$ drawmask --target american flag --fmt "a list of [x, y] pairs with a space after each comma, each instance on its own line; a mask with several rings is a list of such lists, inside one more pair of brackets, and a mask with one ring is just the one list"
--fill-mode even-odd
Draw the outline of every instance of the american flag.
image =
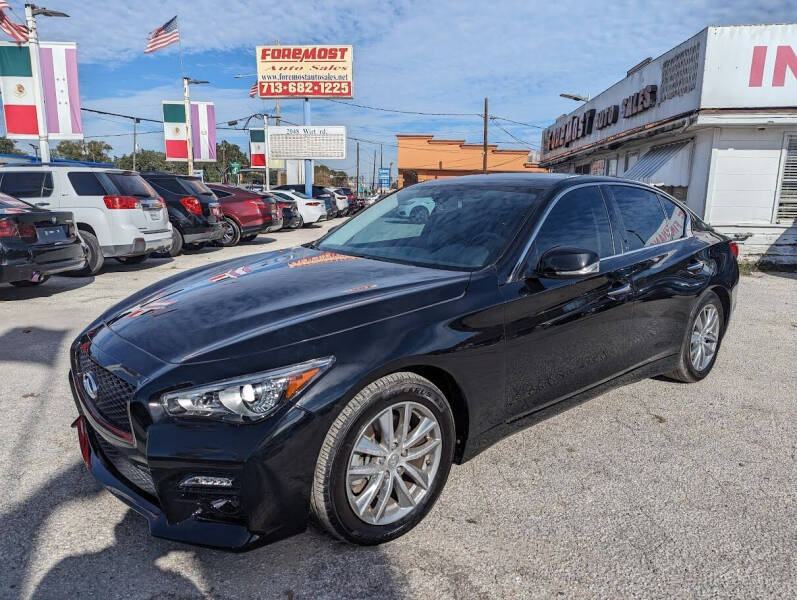
[[250, 88], [249, 93], [249, 98], [253, 98], [257, 95], [258, 91], [258, 83], [259, 82], [255, 81]]
[[15, 23], [8, 18], [3, 11], [6, 10], [12, 10], [10, 6], [6, 0], [0, 0], [0, 29], [8, 35], [18, 43], [23, 43], [29, 41], [29, 29], [24, 25]]
[[149, 53], [163, 48], [167, 46], [180, 41], [177, 20], [177, 15], [163, 25], [150, 32], [147, 38], [147, 45], [144, 53]]

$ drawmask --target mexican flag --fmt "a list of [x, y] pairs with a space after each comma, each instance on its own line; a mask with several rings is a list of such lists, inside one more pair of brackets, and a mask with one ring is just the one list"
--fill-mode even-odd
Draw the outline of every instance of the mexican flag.
[[[213, 103], [207, 102], [191, 102], [191, 127], [193, 154], [193, 159], [197, 161], [216, 162], [216, 141], [215, 108]], [[163, 114], [166, 155], [166, 161], [187, 161], [187, 132], [185, 106], [184, 102], [163, 101]]]
[[[50, 139], [83, 139], [78, 79], [76, 43], [40, 42], [40, 58], [44, 114]], [[40, 135], [33, 90], [33, 76], [29, 46], [12, 43], [0, 42], [0, 84], [7, 135], [10, 139], [37, 139]]]
[[250, 164], [253, 169], [266, 169], [266, 150], [264, 129], [249, 129], [250, 145]]

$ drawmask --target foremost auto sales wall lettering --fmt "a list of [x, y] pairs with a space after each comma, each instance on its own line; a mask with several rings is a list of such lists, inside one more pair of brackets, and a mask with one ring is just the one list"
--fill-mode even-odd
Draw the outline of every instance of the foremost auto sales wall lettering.
[[592, 133], [593, 125], [596, 112], [595, 109], [590, 109], [581, 115], [572, 117], [567, 123], [549, 128], [545, 133], [545, 149], [549, 150], [568, 145], [574, 140], [584, 137]]
[[655, 106], [657, 99], [657, 85], [649, 85], [641, 90], [623, 99], [622, 105], [612, 105], [597, 112], [593, 108], [578, 116], [574, 116], [565, 123], [548, 128], [543, 134], [544, 140], [543, 151], [549, 151], [564, 146], [569, 146], [571, 142], [591, 134], [593, 127], [600, 130], [618, 123], [620, 113], [626, 119]]

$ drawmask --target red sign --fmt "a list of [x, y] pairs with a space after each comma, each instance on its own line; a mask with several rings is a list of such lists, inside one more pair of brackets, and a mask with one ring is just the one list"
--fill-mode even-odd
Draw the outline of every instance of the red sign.
[[258, 94], [260, 98], [288, 98], [292, 97], [315, 98], [353, 98], [353, 47], [347, 46], [311, 45], [313, 46], [257, 46], [256, 51]]

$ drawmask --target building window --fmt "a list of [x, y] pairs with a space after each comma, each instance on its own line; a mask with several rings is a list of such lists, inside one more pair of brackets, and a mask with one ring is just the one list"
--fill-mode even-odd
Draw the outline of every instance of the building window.
[[638, 153], [628, 153], [625, 157], [624, 173], [626, 172], [637, 162], [638, 158]]
[[787, 147], [786, 158], [780, 185], [780, 190], [777, 213], [777, 220], [786, 220], [797, 219], [797, 136], [789, 136], [787, 140]]
[[608, 162], [608, 166], [607, 173], [608, 176], [617, 176], [618, 158], [610, 158]]
[[589, 163], [584, 163], [586, 164], [577, 165], [575, 168], [575, 173], [578, 174], [590, 174], [591, 164]]
[[606, 172], [606, 163], [605, 159], [599, 159], [594, 161], [593, 160], [591, 167], [590, 174], [598, 176], [603, 176]]

